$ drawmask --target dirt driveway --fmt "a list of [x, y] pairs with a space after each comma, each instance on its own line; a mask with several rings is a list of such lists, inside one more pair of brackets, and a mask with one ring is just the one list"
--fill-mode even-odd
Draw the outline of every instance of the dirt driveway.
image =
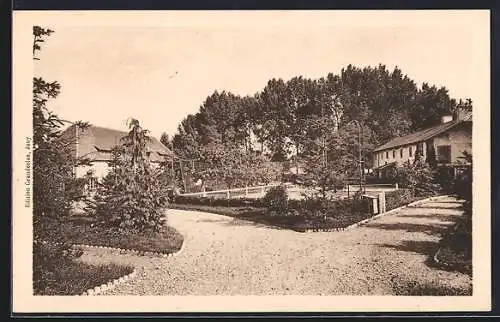
[[407, 282], [431, 283], [445, 287], [467, 289], [471, 287], [471, 278], [467, 275], [433, 268], [428, 259], [436, 252], [440, 232], [452, 223], [453, 217], [460, 215], [459, 202], [452, 198], [446, 198], [438, 201], [428, 202], [375, 220], [353, 230], [342, 232], [307, 234], [257, 225], [253, 223], [213, 214], [169, 209], [168, 215], [169, 223], [185, 236], [184, 248], [178, 256], [167, 258], [144, 257], [132, 255], [121, 255], [108, 250], [98, 249], [87, 251], [82, 260], [93, 262], [118, 262], [131, 264], [137, 267], [138, 273], [135, 278], [106, 292], [105, 295], [386, 295], [397, 293], [396, 288]]

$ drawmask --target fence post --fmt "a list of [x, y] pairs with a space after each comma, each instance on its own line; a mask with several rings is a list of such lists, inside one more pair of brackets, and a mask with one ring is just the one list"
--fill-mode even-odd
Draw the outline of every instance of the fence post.
[[379, 213], [378, 204], [378, 199], [379, 198], [375, 197], [370, 200], [372, 200], [373, 210], [373, 214], [377, 214]]
[[249, 197], [248, 196], [248, 186], [246, 186], [245, 189], [245, 198]]
[[386, 205], [385, 192], [381, 192], [378, 194], [379, 212], [380, 213], [385, 213], [386, 211]]
[[395, 183], [395, 189], [398, 190], [398, 183]]
[[230, 199], [230, 191], [228, 188], [226, 195], [227, 195], [227, 199]]
[[202, 196], [205, 197], [207, 197], [206, 190], [206, 189], [204, 186], [202, 192], [203, 190], [203, 192]]

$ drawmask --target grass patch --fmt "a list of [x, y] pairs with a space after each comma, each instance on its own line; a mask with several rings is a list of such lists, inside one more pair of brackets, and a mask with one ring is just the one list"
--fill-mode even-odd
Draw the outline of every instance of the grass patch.
[[463, 288], [449, 286], [440, 284], [436, 282], [407, 281], [402, 283], [394, 283], [393, 289], [396, 295], [401, 296], [472, 296], [472, 288], [471, 286]]
[[60, 224], [61, 233], [73, 244], [85, 244], [97, 246], [105, 246], [117, 248], [131, 249], [141, 251], [168, 253], [177, 252], [181, 248], [183, 241], [183, 237], [178, 231], [171, 227], [165, 225], [162, 232], [156, 233], [123, 233], [115, 229], [111, 229], [97, 225], [92, 217], [72, 216]]
[[268, 226], [288, 229], [300, 232], [304, 232], [308, 229], [327, 229], [344, 228], [352, 224], [373, 216], [372, 214], [360, 212], [347, 213], [329, 214], [327, 216], [316, 214], [309, 212], [296, 212], [283, 214], [270, 211], [266, 208], [262, 207], [236, 207], [214, 206], [200, 205], [178, 204], [170, 204], [169, 207], [173, 209], [196, 211], [200, 211], [218, 214], [249, 221]]
[[129, 266], [122, 266], [114, 264], [102, 265], [96, 266], [87, 264], [77, 261], [73, 261], [61, 265], [50, 271], [45, 271], [42, 280], [35, 284], [34, 295], [79, 295], [91, 288], [107, 283], [112, 280], [116, 279], [129, 274], [133, 272], [133, 267]]

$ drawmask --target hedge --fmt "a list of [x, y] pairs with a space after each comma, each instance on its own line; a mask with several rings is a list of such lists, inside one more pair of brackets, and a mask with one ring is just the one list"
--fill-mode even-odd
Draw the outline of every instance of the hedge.
[[173, 203], [178, 204], [202, 205], [207, 206], [237, 207], [264, 207], [263, 199], [242, 198], [226, 199], [209, 197], [187, 196], [175, 196], [172, 201]]
[[408, 204], [420, 198], [416, 196], [415, 195], [413, 191], [409, 189], [398, 189], [400, 190], [396, 190], [389, 192], [387, 192], [385, 196], [386, 200], [386, 211], [391, 210]]
[[[334, 216], [338, 214], [350, 212], [359, 212], [366, 213], [370, 212], [371, 200], [365, 199], [351, 199], [337, 200], [321, 199], [292, 200], [288, 200], [288, 211], [300, 211], [303, 215], [305, 211], [310, 215]], [[252, 199], [248, 198], [222, 199], [206, 197], [188, 196], [176, 196], [173, 200], [173, 204], [183, 204], [218, 207], [241, 207], [266, 208], [265, 201], [261, 198]]]

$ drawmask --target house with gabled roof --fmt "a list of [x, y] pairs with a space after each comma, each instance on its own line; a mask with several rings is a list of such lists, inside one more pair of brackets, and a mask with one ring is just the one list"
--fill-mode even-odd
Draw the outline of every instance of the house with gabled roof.
[[387, 178], [389, 173], [395, 166], [400, 165], [408, 161], [412, 162], [414, 161], [417, 150], [421, 151], [423, 160], [434, 161], [439, 166], [447, 166], [452, 168], [456, 168], [465, 164], [462, 157], [464, 152], [472, 153], [472, 112], [457, 111], [454, 116], [443, 116], [441, 120], [441, 124], [403, 136], [395, 138], [375, 148], [372, 153], [373, 170], [377, 174], [379, 178]]
[[[76, 178], [86, 177], [89, 179], [88, 186], [88, 190], [93, 190], [97, 182], [107, 175], [109, 168], [109, 164], [112, 160], [112, 151], [114, 147], [121, 145], [121, 139], [127, 135], [127, 132], [93, 125], [85, 128], [80, 127], [74, 124], [62, 132], [61, 137], [72, 146], [71, 153], [75, 159], [86, 159], [90, 161], [90, 165], [80, 166], [75, 167], [74, 172]], [[171, 151], [155, 138], [151, 136], [151, 140], [146, 145], [146, 154], [152, 164], [157, 165], [164, 161], [172, 155]]]

